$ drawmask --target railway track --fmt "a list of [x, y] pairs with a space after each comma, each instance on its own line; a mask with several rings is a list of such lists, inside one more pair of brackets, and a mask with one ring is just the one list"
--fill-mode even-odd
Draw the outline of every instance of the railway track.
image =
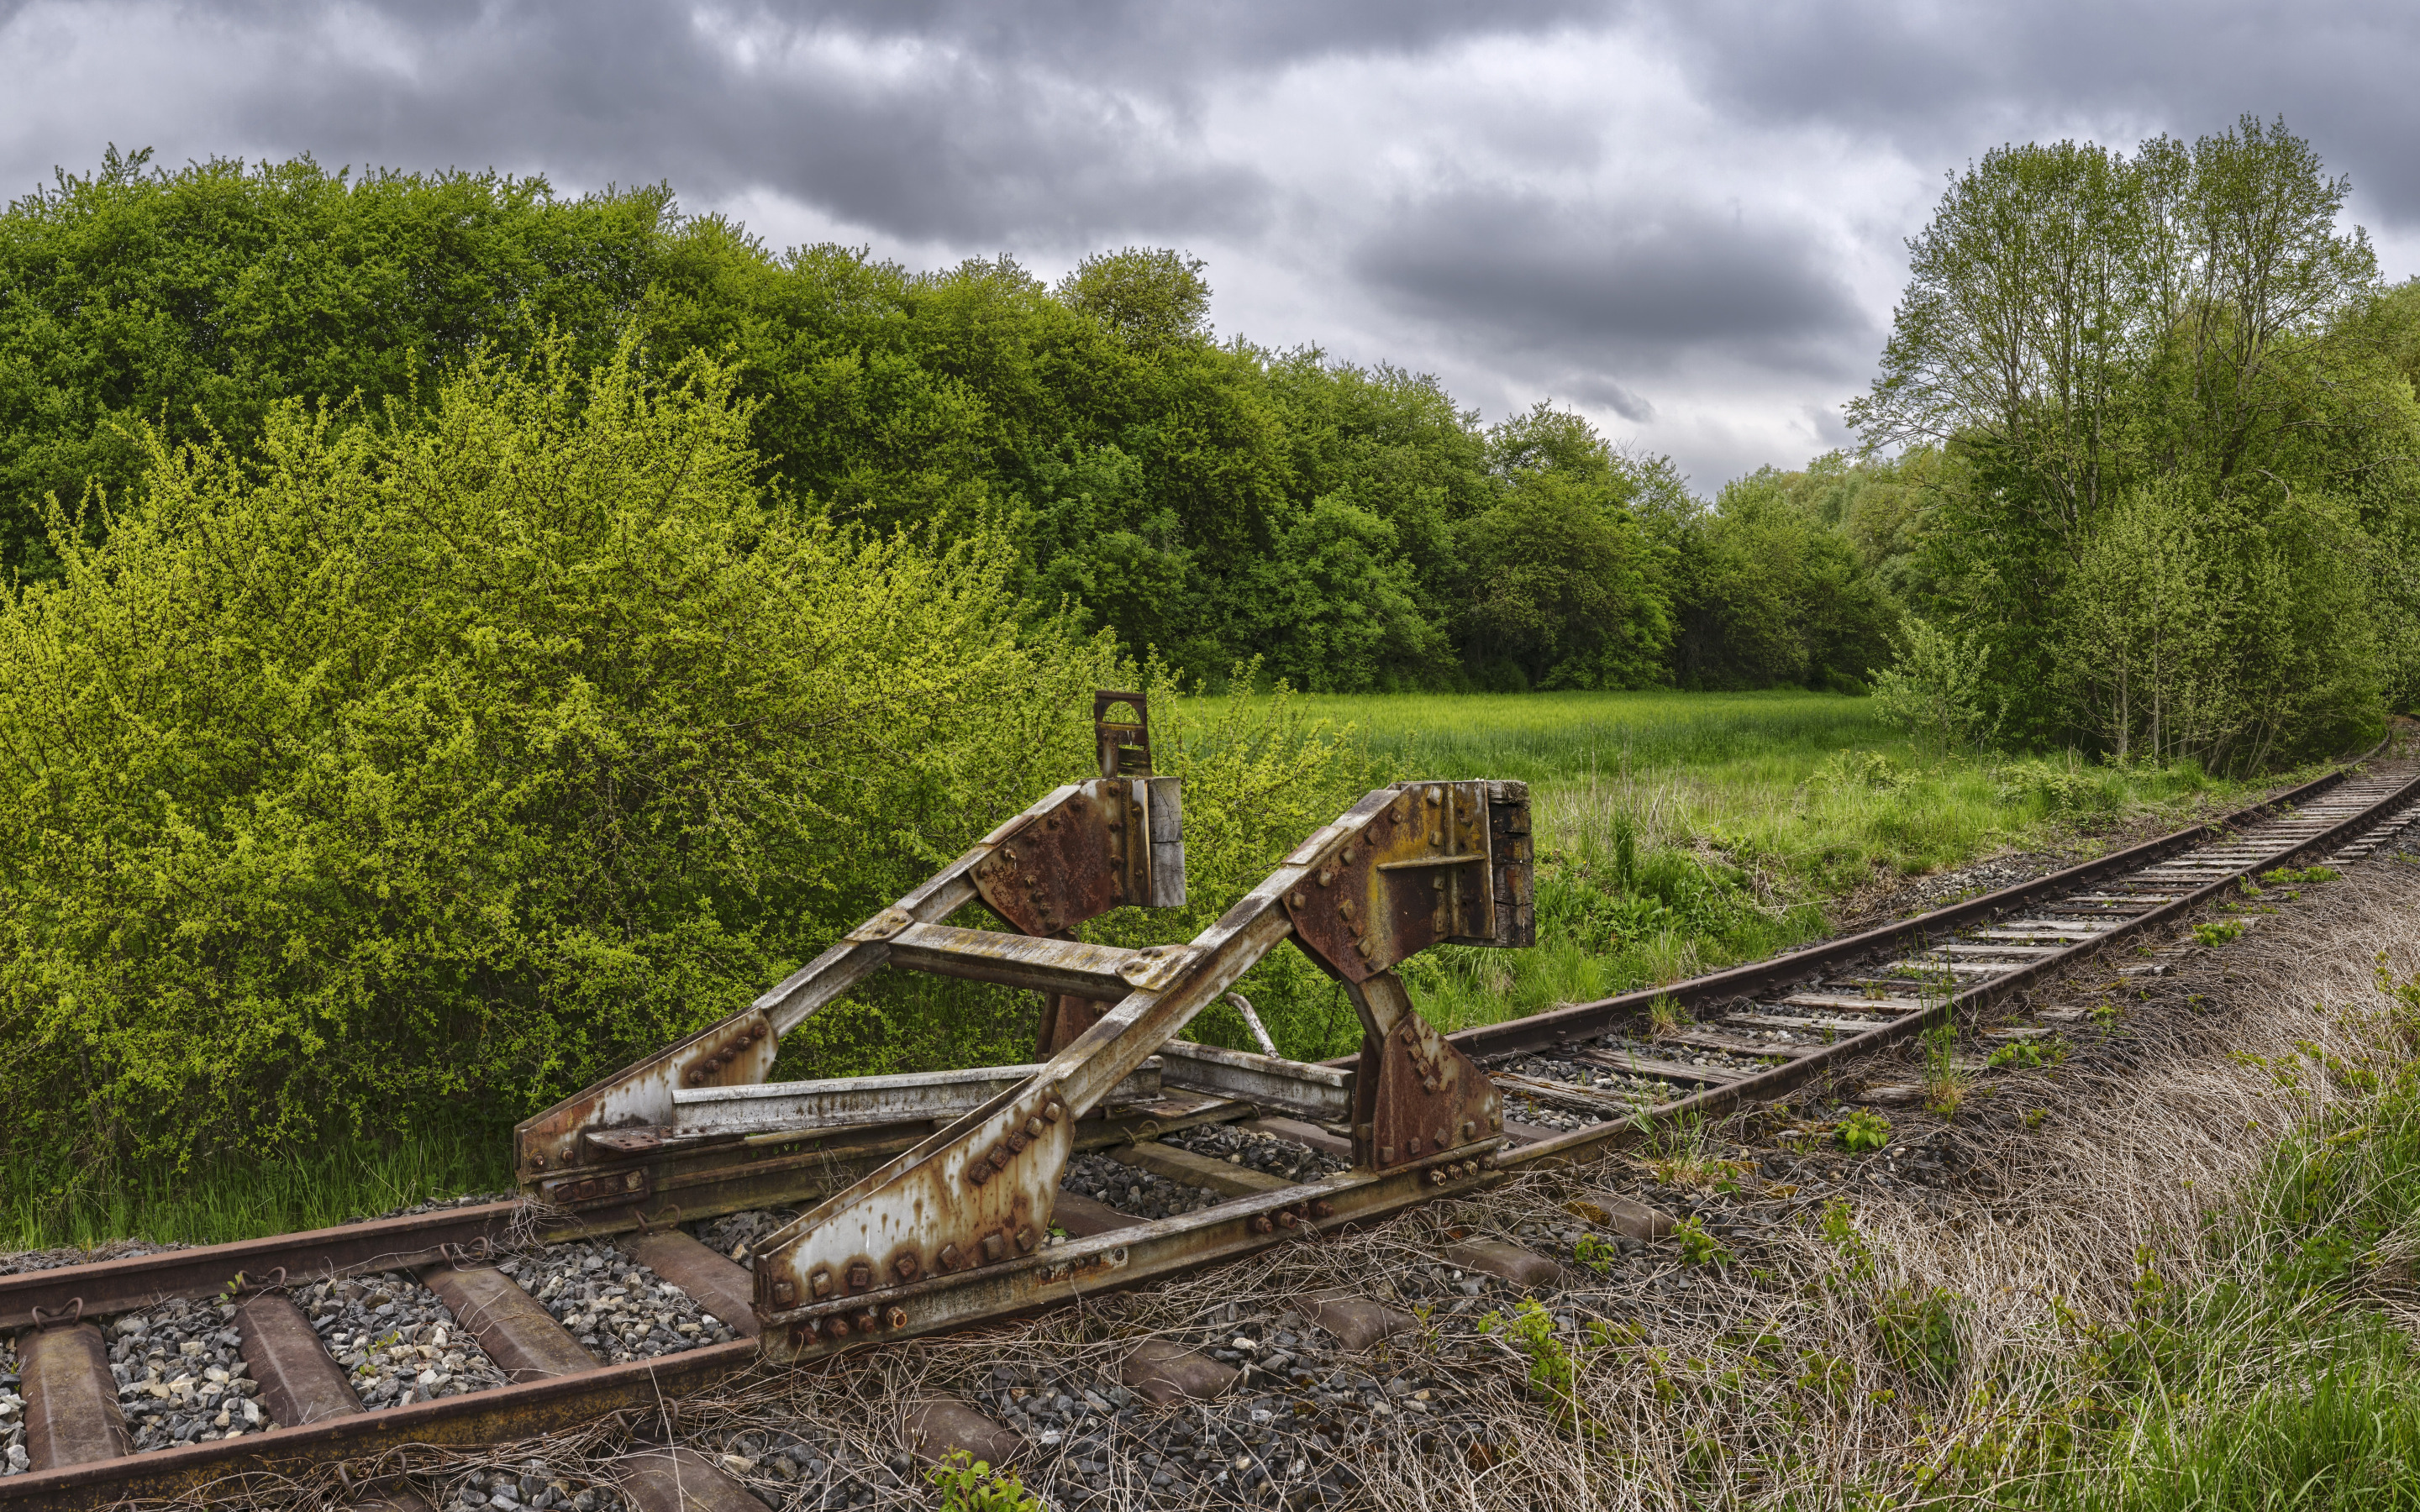
[[[526, 1195], [318, 1231], [0, 1276], [0, 1331], [13, 1335], [15, 1393], [0, 1362], [0, 1437], [20, 1441], [0, 1484], [0, 1508], [94, 1507], [145, 1497], [240, 1503], [308, 1466], [368, 1464], [398, 1445], [494, 1445], [611, 1420], [662, 1425], [668, 1402], [742, 1378], [1186, 1273], [1494, 1184], [1528, 1166], [1588, 1158], [1657, 1125], [1781, 1097], [1807, 1081], [2198, 912], [2249, 875], [2362, 856], [2420, 817], [2420, 762], [2358, 763], [2233, 816], [1890, 926], [1698, 980], [1443, 1037], [1423, 1023], [1390, 968], [1438, 941], [1516, 948], [1529, 939], [1527, 792], [1518, 783], [1416, 783], [1371, 794], [1189, 946], [1123, 951], [1074, 939], [1073, 925], [1120, 903], [1182, 901], [1181, 807], [1171, 780], [1151, 776], [1140, 699], [1102, 696], [1103, 778], [1059, 790], [752, 1006], [522, 1124], [516, 1148]], [[923, 969], [1042, 990], [1047, 1000], [1035, 1063], [925, 1077], [769, 1082], [780, 1036], [876, 968]], [[1174, 1035], [1263, 952], [1290, 939], [1342, 981], [1366, 1026], [1359, 1058], [1320, 1066], [1189, 1044]], [[757, 1508], [764, 1504], [711, 1458], [643, 1444], [596, 1472], [613, 1496], [508, 1483], [492, 1505]], [[1143, 1349], [1122, 1363], [1122, 1384], [1160, 1405], [1225, 1389], [1235, 1367], [1195, 1352]], [[972, 1404], [923, 1406], [914, 1431], [925, 1448], [1013, 1454], [1018, 1435]], [[1373, 1298], [1326, 1297], [1303, 1309], [1342, 1349], [1361, 1349], [1405, 1320]], [[1530, 1285], [1557, 1262], [1501, 1244], [1473, 1243], [1449, 1257], [1457, 1269]], [[410, 1485], [346, 1481], [362, 1507], [427, 1507]], [[1145, 1190], [1196, 1195], [1185, 1211], [1132, 1213]], [[1008, 928], [974, 931], [947, 922], [980, 905]], [[2161, 971], [2149, 954], [2118, 969]]]

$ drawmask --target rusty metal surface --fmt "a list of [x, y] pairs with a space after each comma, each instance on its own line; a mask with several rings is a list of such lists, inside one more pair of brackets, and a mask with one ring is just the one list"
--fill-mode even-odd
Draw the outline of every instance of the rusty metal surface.
[[[1110, 690], [1095, 690], [1094, 716], [1100, 775], [1105, 778], [1145, 777], [1153, 775], [1147, 696], [1140, 693]], [[1129, 717], [1116, 717], [1123, 707]]]
[[236, 1317], [240, 1354], [261, 1390], [261, 1403], [276, 1426], [294, 1427], [363, 1412], [357, 1396], [300, 1308], [282, 1291], [263, 1291], [240, 1304]]
[[[778, 1052], [778, 1036], [765, 1012], [752, 1007], [681, 1041], [522, 1123], [516, 1131], [516, 1160], [523, 1183], [556, 1180], [568, 1190], [596, 1174], [580, 1168], [593, 1162], [582, 1139], [587, 1131], [673, 1122], [673, 1094], [680, 1088], [763, 1082]], [[565, 1205], [619, 1196], [618, 1192], [597, 1192], [582, 1197], [550, 1196]]]
[[696, 1300], [706, 1311], [744, 1336], [756, 1336], [762, 1330], [752, 1307], [752, 1278], [745, 1266], [714, 1251], [679, 1228], [654, 1230], [623, 1246], [635, 1259]]
[[[1107, 821], [1113, 816], [1123, 822], [1125, 780], [1102, 779], [1071, 788], [1062, 801], [1026, 819], [971, 868], [970, 876], [985, 904], [1013, 929], [1035, 936], [1055, 935], [1125, 901], [1125, 844]], [[1095, 790], [1117, 790], [1114, 797], [1101, 798]]]
[[[1013, 1088], [857, 1185], [758, 1244], [753, 1297], [760, 1315], [776, 1315], [808, 1304], [856, 1298], [931, 1277], [947, 1277], [1032, 1255], [1048, 1232], [1052, 1204], [1073, 1144], [1075, 1112], [1046, 1074]], [[862, 1335], [890, 1326], [885, 1309], [869, 1300], [862, 1308], [820, 1322], [817, 1326]]]
[[1356, 984], [1439, 942], [1494, 937], [1493, 878], [1485, 781], [1405, 784], [1308, 860], [1307, 874], [1287, 890], [1284, 901], [1300, 945], [1331, 972]]
[[908, 927], [890, 940], [892, 965], [1050, 993], [1122, 996], [1130, 985], [1125, 971], [1140, 969], [1137, 952], [1118, 947], [1023, 933], [920, 924]]
[[1357, 1165], [1383, 1170], [1412, 1164], [1439, 1152], [1495, 1140], [1503, 1122], [1501, 1094], [1487, 1075], [1418, 1013], [1400, 980], [1390, 972], [1372, 977], [1350, 991], [1366, 1033], [1355, 1085], [1354, 1141]]
[[[970, 1273], [894, 1287], [878, 1297], [834, 1298], [768, 1318], [764, 1346], [773, 1358], [817, 1358], [882, 1340], [917, 1336], [1156, 1280], [1234, 1258], [1279, 1242], [1305, 1242], [1344, 1224], [1367, 1222], [1436, 1196], [1469, 1191], [1495, 1179], [1487, 1152], [1381, 1174], [1356, 1171], [1256, 1196], [1241, 1196], [1183, 1217], [1131, 1224], [1111, 1232], [1046, 1247], [1034, 1255]], [[856, 1326], [857, 1317], [876, 1310], [880, 1319], [871, 1338]], [[835, 1318], [850, 1325], [838, 1333], [828, 1326]]]
[[1164, 1085], [1280, 1108], [1322, 1122], [1346, 1122], [1353, 1117], [1353, 1074], [1328, 1066], [1300, 1062], [1171, 1039], [1157, 1052]]
[[[698, 1131], [759, 1132], [843, 1128], [957, 1118], [1033, 1077], [1043, 1062], [1017, 1065], [789, 1083], [680, 1094], [675, 1104], [679, 1122], [670, 1134]], [[1129, 1102], [1154, 1100], [1161, 1095], [1162, 1068], [1147, 1062], [1112, 1092], [1113, 1100]]]
[[453, 1209], [335, 1227], [0, 1277], [0, 1331], [29, 1326], [34, 1307], [58, 1313], [81, 1296], [87, 1315], [102, 1317], [147, 1306], [167, 1299], [206, 1295], [271, 1276], [281, 1268], [299, 1280], [371, 1270], [408, 1268], [436, 1260], [446, 1251], [500, 1242], [522, 1206], [517, 1201]]
[[110, 1369], [105, 1339], [98, 1327], [87, 1322], [37, 1329], [18, 1340], [19, 1365], [25, 1406], [25, 1445], [34, 1473], [110, 1459], [129, 1454], [132, 1443], [116, 1398], [116, 1383]]
[[254, 1504], [255, 1477], [265, 1493], [290, 1489], [290, 1475], [301, 1467], [365, 1457], [405, 1444], [475, 1446], [503, 1443], [564, 1430], [589, 1428], [618, 1414], [631, 1426], [659, 1422], [665, 1397], [695, 1390], [749, 1368], [758, 1359], [755, 1341], [737, 1341], [531, 1383], [262, 1433], [0, 1478], [0, 1507], [14, 1512], [84, 1512], [146, 1497], [238, 1507]]
[[1492, 933], [1484, 939], [1465, 937], [1461, 942], [1504, 949], [1522, 949], [1535, 945], [1533, 844], [1528, 790], [1526, 782], [1497, 780], [1486, 783], [1488, 847], [1493, 870], [1492, 895], [1495, 905]]
[[601, 1365], [520, 1285], [492, 1267], [446, 1267], [427, 1271], [420, 1277], [473, 1336], [506, 1377], [518, 1383], [590, 1372]]

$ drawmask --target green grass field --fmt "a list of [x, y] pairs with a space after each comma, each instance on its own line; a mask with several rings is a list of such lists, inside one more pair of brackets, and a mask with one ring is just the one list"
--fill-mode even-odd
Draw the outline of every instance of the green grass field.
[[[1432, 1019], [1450, 1029], [1489, 1023], [1698, 974], [1824, 936], [1860, 890], [2009, 850], [2071, 843], [2132, 821], [2175, 822], [2240, 802], [2250, 785], [2215, 780], [2194, 766], [2107, 768], [2077, 761], [1919, 751], [1875, 720], [1868, 699], [1807, 692], [1651, 693], [1302, 696], [1303, 711], [1355, 729], [1378, 761], [1405, 777], [1519, 779], [1530, 782], [1538, 843], [1539, 946], [1519, 953], [1449, 948], [1414, 960], [1405, 969]], [[1341, 1055], [1345, 1043], [1286, 1044], [1292, 1054]]]

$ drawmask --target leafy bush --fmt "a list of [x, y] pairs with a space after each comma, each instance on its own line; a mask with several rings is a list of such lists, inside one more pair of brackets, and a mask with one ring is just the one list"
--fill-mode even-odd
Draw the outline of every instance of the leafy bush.
[[1985, 706], [1987, 657], [1980, 637], [1942, 630], [1923, 620], [1911, 618], [1906, 624], [1904, 642], [1894, 664], [1875, 673], [1873, 697], [1878, 717], [1924, 742], [1945, 749], [1985, 744], [1995, 732]]
[[151, 439], [145, 488], [97, 548], [54, 520], [63, 577], [0, 600], [0, 1027], [15, 1052], [0, 1073], [8, 1149], [180, 1157], [207, 1148], [263, 1148], [340, 1128], [408, 1126], [451, 1105], [515, 1113], [744, 1002], [1057, 779], [1089, 768], [1088, 690], [1114, 671], [1105, 647], [1020, 632], [1002, 542], [976, 533], [948, 548], [853, 534], [761, 493], [727, 373], [701, 363], [676, 385], [638, 378], [628, 347], [583, 379], [558, 359], [522, 371], [475, 364], [444, 387], [422, 425], [348, 424], [290, 406], [271, 414], [258, 461]]

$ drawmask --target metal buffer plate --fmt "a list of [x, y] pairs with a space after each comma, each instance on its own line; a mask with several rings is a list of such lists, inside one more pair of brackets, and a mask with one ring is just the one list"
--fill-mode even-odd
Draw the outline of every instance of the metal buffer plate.
[[1358, 983], [1438, 942], [1518, 947], [1534, 941], [1534, 920], [1528, 886], [1529, 830], [1526, 783], [1461, 781], [1410, 785], [1342, 837], [1326, 837], [1303, 861], [1312, 862], [1307, 875], [1285, 896], [1286, 906], [1302, 947], [1344, 980]]

